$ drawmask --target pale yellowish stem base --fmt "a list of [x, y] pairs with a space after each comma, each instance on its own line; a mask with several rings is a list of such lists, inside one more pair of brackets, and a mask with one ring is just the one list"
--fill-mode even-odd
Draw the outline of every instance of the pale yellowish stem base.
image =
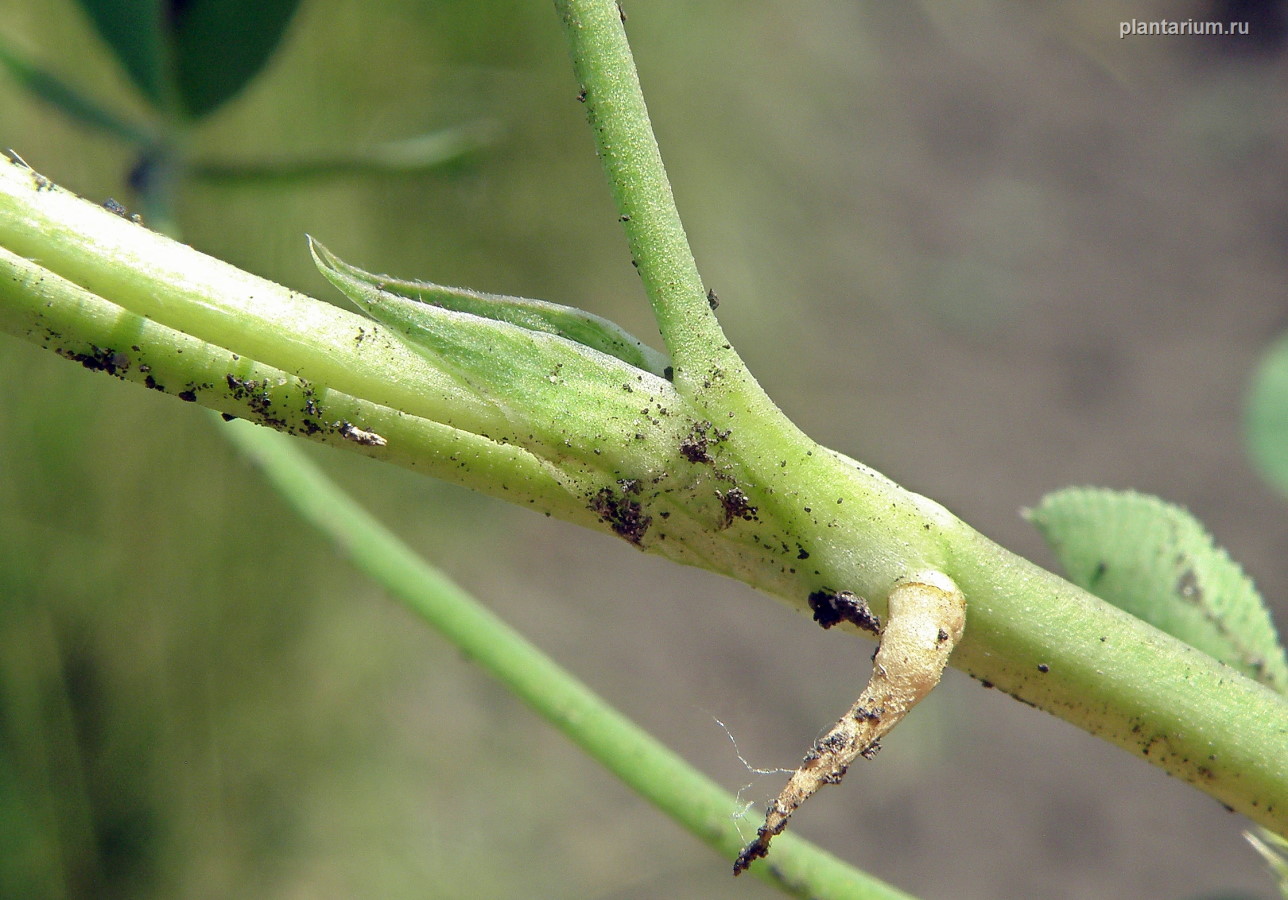
[[789, 816], [822, 786], [841, 782], [850, 763], [860, 756], [870, 758], [876, 751], [879, 740], [899, 723], [905, 715], [937, 685], [953, 648], [962, 635], [965, 622], [965, 598], [950, 578], [936, 571], [924, 571], [898, 581], [888, 596], [888, 621], [882, 630], [870, 683], [847, 713], [815, 744], [770, 807], [755, 839], [741, 852], [734, 865], [735, 876], [768, 853], [770, 841], [785, 829]]

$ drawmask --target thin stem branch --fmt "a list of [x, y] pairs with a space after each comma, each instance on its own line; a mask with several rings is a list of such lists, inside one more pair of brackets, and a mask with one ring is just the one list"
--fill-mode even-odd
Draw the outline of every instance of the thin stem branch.
[[[732, 858], [744, 842], [733, 816], [742, 804], [609, 705], [435, 568], [429, 565], [331, 482], [287, 441], [237, 421], [229, 430], [234, 442], [259, 464], [264, 474], [305, 519], [345, 549], [355, 563], [532, 708], [617, 777], [726, 858]], [[858, 900], [910, 900], [904, 893], [848, 866], [805, 841], [786, 836], [775, 847], [774, 866], [758, 866], [755, 874], [793, 896]]]
[[[626, 35], [621, 8], [612, 0], [556, 0], [555, 6], [564, 24], [579, 91], [627, 238], [633, 260], [653, 308], [654, 314], [674, 366], [676, 386], [684, 393], [696, 395], [702, 382], [707, 393], [739, 390], [764, 397], [738, 356], [731, 348], [715, 316], [686, 235], [657, 144]], [[712, 384], [715, 370], [721, 374], [720, 384]]]

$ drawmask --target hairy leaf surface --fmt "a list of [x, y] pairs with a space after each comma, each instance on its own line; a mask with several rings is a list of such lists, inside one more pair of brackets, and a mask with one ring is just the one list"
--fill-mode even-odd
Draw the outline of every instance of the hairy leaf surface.
[[1049, 494], [1028, 515], [1051, 546], [1070, 580], [1098, 596], [1281, 692], [1288, 692], [1288, 665], [1269, 612], [1252, 582], [1222, 548], [1216, 546], [1201, 524], [1185, 509], [1145, 494], [1090, 488], [1071, 488]]

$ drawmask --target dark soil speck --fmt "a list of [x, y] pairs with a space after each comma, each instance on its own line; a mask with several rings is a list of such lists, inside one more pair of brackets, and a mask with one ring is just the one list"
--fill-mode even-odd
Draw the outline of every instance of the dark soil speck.
[[589, 506], [616, 534], [629, 542], [638, 546], [651, 523], [651, 516], [645, 515], [640, 503], [616, 492], [609, 488], [603, 488], [592, 497]]
[[876, 634], [880, 633], [880, 621], [869, 609], [864, 599], [849, 591], [834, 592], [825, 589], [812, 592], [809, 596], [808, 601], [816, 622], [826, 629], [844, 622], [850, 622], [863, 630]]

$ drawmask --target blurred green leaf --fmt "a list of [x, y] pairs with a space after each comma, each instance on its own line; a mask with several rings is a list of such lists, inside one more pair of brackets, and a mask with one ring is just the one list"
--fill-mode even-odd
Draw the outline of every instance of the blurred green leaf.
[[1071, 488], [1049, 494], [1028, 515], [1053, 550], [1070, 580], [1094, 594], [1281, 692], [1288, 692], [1288, 663], [1265, 604], [1249, 578], [1210, 537], [1199, 522], [1184, 509], [1145, 494], [1088, 488]]
[[1288, 840], [1263, 828], [1258, 828], [1256, 832], [1245, 832], [1245, 837], [1268, 864], [1277, 883], [1281, 896], [1288, 900]]
[[207, 115], [231, 98], [259, 73], [279, 43], [298, 5], [300, 0], [171, 0], [168, 4], [174, 35], [178, 87], [187, 112], [196, 119]]
[[1266, 353], [1253, 380], [1246, 416], [1246, 437], [1250, 454], [1266, 478], [1282, 492], [1288, 494], [1288, 337], [1280, 340]]
[[168, 109], [174, 103], [185, 116], [203, 118], [239, 92], [263, 67], [282, 38], [300, 0], [78, 0], [141, 93], [157, 108]]
[[163, 27], [163, 0], [77, 0], [124, 68], [137, 89], [155, 108], [165, 107], [167, 60], [166, 42]]
[[20, 84], [34, 95], [57, 108], [72, 118], [91, 127], [114, 135], [126, 141], [137, 144], [146, 144], [151, 140], [145, 128], [118, 116], [89, 95], [83, 93], [56, 75], [38, 65], [11, 43], [0, 36], [0, 63]]
[[373, 146], [328, 154], [303, 155], [287, 158], [226, 162], [222, 161], [194, 162], [189, 169], [189, 176], [208, 182], [240, 182], [259, 186], [267, 182], [294, 183], [308, 180], [349, 176], [398, 175], [422, 173], [455, 165], [494, 140], [499, 130], [492, 123], [484, 121], [435, 131], [399, 140], [380, 143]]

